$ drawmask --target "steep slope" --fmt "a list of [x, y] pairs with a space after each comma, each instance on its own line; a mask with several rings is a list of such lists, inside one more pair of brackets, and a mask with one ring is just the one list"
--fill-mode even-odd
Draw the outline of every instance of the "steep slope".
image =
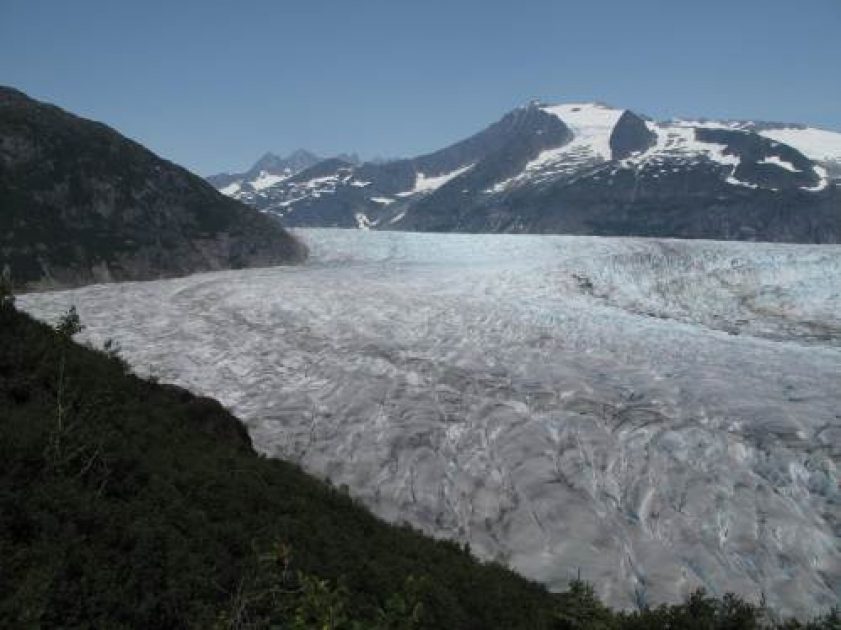
[[0, 269], [8, 267], [16, 285], [32, 287], [75, 285], [99, 281], [141, 279], [176, 275], [205, 270], [278, 264], [299, 261], [306, 255], [305, 248], [269, 218], [236, 201], [224, 197], [202, 179], [161, 158], [104, 125], [74, 116], [56, 107], [38, 102], [11, 88], [0, 88]]
[[479, 134], [436, 153], [382, 165], [365, 165], [333, 172], [336, 185], [324, 190], [315, 179], [294, 191], [268, 187], [257, 207], [277, 213], [286, 224], [433, 231], [562, 233], [809, 242], [841, 242], [841, 133], [785, 124], [744, 121], [652, 121], [630, 111], [595, 103], [548, 105], [535, 102], [518, 109]]

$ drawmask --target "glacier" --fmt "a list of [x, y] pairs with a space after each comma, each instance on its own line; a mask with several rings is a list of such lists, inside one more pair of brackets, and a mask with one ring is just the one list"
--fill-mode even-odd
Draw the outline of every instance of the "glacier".
[[762, 597], [781, 614], [811, 615], [841, 599], [841, 246], [556, 236], [436, 234], [310, 229], [295, 232], [311, 249], [311, 261], [301, 266], [216, 272], [169, 280], [104, 285], [18, 296], [23, 309], [50, 322], [73, 303], [87, 328], [81, 338], [96, 346], [113, 337], [133, 370], [218, 398], [246, 423], [257, 449], [268, 456], [285, 458], [347, 490], [381, 517], [466, 543], [480, 558], [497, 560], [556, 590], [580, 573], [610, 605], [626, 607], [675, 601], [701, 585], [717, 595], [731, 590], [755, 601]]

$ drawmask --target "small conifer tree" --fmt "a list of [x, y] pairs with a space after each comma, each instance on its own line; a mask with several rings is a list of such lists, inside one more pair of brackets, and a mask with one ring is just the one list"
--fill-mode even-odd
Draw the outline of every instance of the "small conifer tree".
[[59, 346], [59, 370], [56, 399], [56, 424], [50, 444], [51, 458], [53, 464], [57, 465], [61, 458], [62, 448], [62, 439], [65, 429], [64, 406], [65, 370], [67, 351], [73, 337], [84, 329], [75, 306], [71, 306], [60, 318], [55, 327]]

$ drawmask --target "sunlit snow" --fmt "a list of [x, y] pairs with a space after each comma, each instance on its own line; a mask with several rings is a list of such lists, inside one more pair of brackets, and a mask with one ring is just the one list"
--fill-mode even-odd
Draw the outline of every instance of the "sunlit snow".
[[624, 110], [611, 108], [606, 106], [594, 103], [572, 103], [543, 107], [544, 111], [553, 114], [563, 121], [573, 131], [574, 137], [571, 145], [586, 146], [598, 158], [602, 160], [610, 160], [612, 155], [609, 143], [610, 135]]
[[614, 606], [675, 600], [700, 585], [717, 594], [733, 590], [757, 601], [763, 592], [772, 608], [806, 616], [838, 602], [841, 591], [841, 380], [841, 247], [553, 236], [453, 235], [302, 229], [313, 256], [304, 266], [218, 272], [173, 280], [93, 286], [71, 291], [22, 295], [19, 304], [48, 321], [75, 303], [87, 328], [82, 337], [97, 346], [113, 336], [134, 369], [218, 398], [245, 420], [260, 452], [300, 462], [305, 469], [342, 485], [381, 516], [468, 543], [479, 556], [498, 560], [557, 589], [580, 572]]
[[740, 157], [727, 152], [727, 145], [702, 141], [697, 138], [696, 129], [700, 127], [711, 128], [730, 128], [722, 123], [706, 122], [698, 126], [695, 121], [684, 121], [680, 120], [667, 123], [657, 123], [646, 120], [646, 125], [656, 136], [655, 144], [646, 151], [621, 161], [622, 166], [644, 166], [650, 163], [655, 163], [665, 157], [689, 162], [705, 159], [731, 168], [724, 181], [729, 184], [754, 189], [759, 188], [757, 184], [740, 180], [734, 175], [741, 162]]
[[236, 181], [220, 189], [220, 191], [223, 195], [230, 196], [235, 196], [241, 189], [241, 181]]
[[544, 111], [560, 118], [570, 129], [573, 134], [572, 140], [565, 145], [544, 150], [527, 163], [521, 172], [511, 177], [496, 183], [483, 192], [490, 193], [499, 193], [513, 186], [550, 180], [560, 174], [573, 174], [583, 166], [604, 162], [611, 159], [610, 136], [623, 111], [595, 103], [571, 103], [543, 107]]
[[758, 131], [761, 135], [794, 147], [808, 158], [819, 161], [836, 161], [841, 162], [841, 133], [815, 128], [778, 128]]
[[257, 177], [249, 183], [256, 190], [262, 190], [270, 187], [288, 178], [288, 175], [284, 176], [280, 175], [272, 174], [266, 171], [261, 171]]
[[472, 168], [473, 164], [469, 164], [452, 171], [434, 176], [428, 176], [421, 172], [417, 173], [414, 187], [410, 190], [397, 193], [397, 197], [404, 197], [413, 195], [419, 193], [428, 193], [436, 190], [453, 179], [463, 174]]
[[827, 169], [821, 166], [814, 166], [813, 170], [819, 179], [818, 183], [812, 187], [800, 187], [804, 190], [812, 192], [818, 192], [824, 190], [829, 184], [829, 177]]
[[[544, 150], [526, 164], [521, 172], [483, 190], [487, 193], [498, 193], [515, 186], [551, 181], [559, 175], [574, 175], [586, 167], [594, 166], [611, 159], [610, 136], [624, 111], [595, 103], [573, 103], [543, 107], [545, 111], [559, 117], [574, 132], [572, 141], [562, 146]], [[696, 136], [696, 128], [736, 128], [740, 123], [724, 123], [708, 121], [677, 120], [663, 123], [645, 121], [646, 126], [656, 137], [654, 144], [646, 150], [619, 161], [620, 167], [638, 169], [660, 164], [667, 161], [689, 164], [704, 160], [730, 167], [730, 172], [725, 179], [728, 184], [758, 189], [758, 185], [737, 179], [734, 174], [740, 163], [740, 157], [727, 152], [727, 146], [698, 140]], [[773, 162], [779, 166], [786, 164]], [[651, 176], [657, 178], [659, 173]]]
[[783, 160], [777, 156], [767, 156], [757, 163], [762, 164], [769, 164], [777, 166], [791, 172], [801, 172], [801, 170], [796, 168], [792, 163]]
[[402, 220], [406, 215], [406, 211], [404, 210], [399, 213], [388, 221], [389, 224], [395, 224]]
[[372, 222], [366, 214], [359, 212], [355, 212], [354, 216], [357, 223], [357, 227], [361, 230], [369, 230], [371, 227], [376, 226], [377, 222]]

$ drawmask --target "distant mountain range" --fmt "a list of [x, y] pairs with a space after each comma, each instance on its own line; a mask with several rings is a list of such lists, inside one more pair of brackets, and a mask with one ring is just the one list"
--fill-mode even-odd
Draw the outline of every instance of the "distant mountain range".
[[210, 180], [225, 193], [275, 216], [286, 226], [324, 226], [433, 231], [559, 233], [835, 243], [841, 242], [841, 133], [796, 124], [747, 121], [686, 120], [656, 121], [631, 111], [598, 103], [547, 104], [532, 102], [513, 111], [475, 135], [433, 153], [409, 159], [359, 164], [340, 157], [317, 161], [312, 154], [296, 152], [274, 170], [259, 162], [250, 172], [228, 179], [218, 175]]
[[[319, 163], [325, 159], [303, 149], [297, 149], [284, 158], [271, 152], [266, 153], [247, 171], [240, 173], [221, 173], [207, 177], [207, 180], [226, 195], [244, 200], [248, 200], [257, 195], [263, 190]], [[356, 166], [360, 161], [357, 155], [341, 154], [336, 158]]]
[[201, 178], [157, 156], [103, 124], [80, 118], [55, 107], [32, 99], [14, 89], [0, 86], [0, 269], [10, 272], [15, 285], [25, 288], [57, 287], [115, 280], [147, 279], [216, 269], [270, 265], [303, 260], [307, 250], [274, 221], [239, 202], [222, 195]]

